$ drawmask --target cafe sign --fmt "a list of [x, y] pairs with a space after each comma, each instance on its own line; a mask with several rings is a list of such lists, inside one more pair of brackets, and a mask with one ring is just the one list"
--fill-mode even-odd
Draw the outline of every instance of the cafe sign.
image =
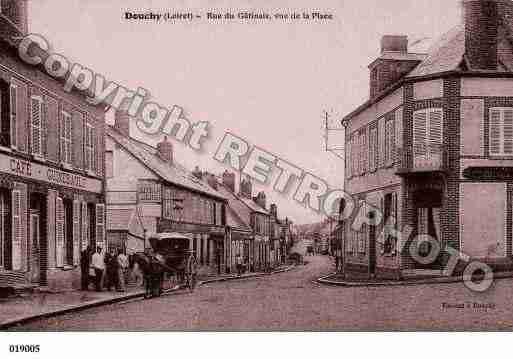
[[86, 177], [36, 163], [12, 157], [4, 154], [0, 154], [0, 171], [3, 172], [29, 179], [41, 181], [52, 184], [90, 192], [98, 193], [102, 193], [102, 182], [99, 180]]

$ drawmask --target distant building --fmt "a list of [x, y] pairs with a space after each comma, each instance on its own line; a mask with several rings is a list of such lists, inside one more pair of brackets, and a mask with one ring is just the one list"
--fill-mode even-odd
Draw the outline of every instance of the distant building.
[[[241, 255], [251, 271], [263, 270], [271, 261], [270, 238], [270, 215], [266, 208], [266, 200], [265, 195], [262, 191], [256, 197], [252, 198], [252, 185], [249, 179], [245, 179], [241, 182], [239, 194], [236, 193], [235, 182], [235, 174], [226, 171], [222, 176], [222, 182], [219, 189], [228, 200], [228, 210], [232, 223], [228, 228], [230, 236], [231, 249], [230, 258], [232, 270], [235, 268], [235, 259], [237, 254]], [[247, 231], [248, 227], [250, 230], [249, 234]]]
[[216, 273], [223, 267], [225, 247], [226, 200], [219, 192], [209, 186], [204, 179], [184, 168], [174, 157], [172, 144], [165, 137], [155, 148], [130, 137], [129, 126], [130, 117], [125, 113], [117, 111], [114, 126], [107, 127], [106, 154], [107, 209], [110, 216], [108, 232], [109, 246], [126, 248], [129, 243], [137, 243], [136, 239], [141, 237], [141, 226], [144, 237], [156, 233], [178, 232], [189, 237], [191, 249], [195, 251], [201, 273]]
[[[353, 231], [348, 220], [342, 228], [346, 270], [367, 273], [371, 276], [394, 277], [440, 274], [448, 256], [440, 255], [431, 264], [421, 264], [410, 256], [410, 241], [418, 235], [431, 235], [443, 249], [447, 245], [475, 259], [486, 262], [496, 269], [512, 268], [513, 132], [513, 1], [463, 0], [463, 22], [447, 33], [425, 54], [409, 53], [407, 36], [384, 36], [381, 43], [381, 54], [370, 66], [370, 99], [343, 119], [346, 130], [346, 155], [345, 190], [378, 208], [387, 220], [396, 218], [396, 229], [412, 228], [412, 233], [401, 252], [397, 248], [395, 238], [386, 232], [383, 243], [377, 243], [377, 237], [384, 227], [365, 227], [362, 232]], [[425, 243], [417, 248], [419, 256], [426, 256], [434, 246]], [[456, 273], [462, 271], [458, 265]]]
[[48, 76], [42, 67], [29, 66], [18, 57], [17, 44], [28, 31], [27, 4], [26, 0], [0, 0], [0, 230], [0, 286], [27, 284], [49, 287], [53, 289], [75, 289], [80, 287], [80, 252], [89, 245], [105, 247], [104, 172], [104, 108], [89, 105], [83, 93], [65, 91], [63, 82]]

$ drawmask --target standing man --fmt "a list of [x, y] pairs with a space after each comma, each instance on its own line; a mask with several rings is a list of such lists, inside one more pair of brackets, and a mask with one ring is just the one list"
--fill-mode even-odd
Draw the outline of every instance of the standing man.
[[87, 291], [89, 286], [90, 269], [91, 255], [91, 250], [90, 246], [87, 246], [87, 248], [81, 252], [80, 262], [81, 270], [81, 288], [83, 291]]
[[102, 286], [101, 288], [103, 274], [105, 267], [104, 259], [102, 253], [102, 248], [98, 246], [96, 251], [92, 257], [92, 265], [94, 269], [95, 273], [95, 288], [98, 292], [102, 291]]
[[117, 290], [121, 292], [125, 291], [127, 275], [128, 273], [129, 262], [128, 258], [120, 248], [119, 251], [117, 258], [118, 266], [118, 286]]

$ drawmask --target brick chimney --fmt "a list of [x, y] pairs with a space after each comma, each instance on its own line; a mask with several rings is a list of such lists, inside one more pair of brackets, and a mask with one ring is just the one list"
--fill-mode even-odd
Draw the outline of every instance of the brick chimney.
[[5, 15], [16, 27], [18, 30], [24, 34], [28, 34], [28, 9], [27, 0], [0, 0], [1, 14]]
[[248, 179], [243, 179], [240, 185], [240, 192], [241, 196], [246, 197], [244, 198], [252, 199], [252, 184], [250, 180]]
[[222, 181], [224, 186], [230, 190], [231, 192], [235, 193], [235, 174], [225, 170], [225, 171], [222, 176]]
[[166, 135], [163, 140], [157, 144], [157, 156], [163, 161], [170, 164], [173, 164], [173, 146], [172, 144], [168, 139]]
[[115, 117], [114, 128], [122, 134], [126, 136], [126, 137], [130, 137], [130, 121], [131, 119], [127, 111], [121, 110], [117, 110], [115, 113]]
[[421, 55], [417, 54], [412, 54], [408, 52], [408, 37], [405, 35], [384, 35], [381, 40], [381, 55], [369, 66], [370, 74], [370, 98], [373, 99], [388, 87], [398, 81], [420, 63], [422, 59]]
[[513, 2], [510, 0], [462, 0], [462, 15], [465, 32], [465, 55], [471, 70], [497, 70], [499, 63], [498, 58], [499, 34], [502, 24], [506, 24], [508, 34], [510, 32], [513, 13]]
[[254, 201], [261, 207], [265, 209], [266, 207], [266, 197], [265, 192], [259, 192], [255, 198], [254, 196]]
[[209, 186], [216, 190], [218, 189], [218, 181], [217, 177], [213, 174], [208, 172], [205, 172], [206, 179]]

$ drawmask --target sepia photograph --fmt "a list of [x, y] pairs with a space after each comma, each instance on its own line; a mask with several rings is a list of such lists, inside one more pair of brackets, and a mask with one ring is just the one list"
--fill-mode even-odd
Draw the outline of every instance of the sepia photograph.
[[363, 333], [510, 332], [513, 328], [513, 182], [513, 0], [319, 0], [189, 0], [0, 0], [0, 336], [6, 357], [53, 357], [35, 335], [76, 333], [86, 335], [124, 333], [127, 343], [132, 334], [244, 334], [246, 339], [266, 333], [296, 333], [298, 343], [303, 334]]

